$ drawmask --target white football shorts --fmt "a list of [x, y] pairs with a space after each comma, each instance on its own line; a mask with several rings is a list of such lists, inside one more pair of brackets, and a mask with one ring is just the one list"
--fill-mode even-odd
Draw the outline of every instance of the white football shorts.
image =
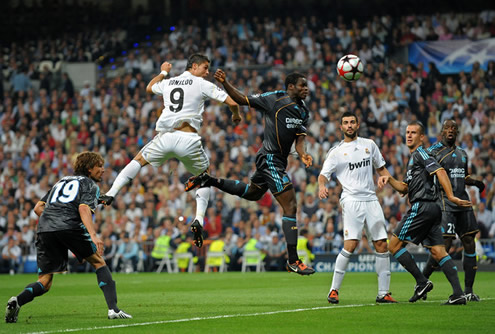
[[366, 224], [368, 238], [374, 241], [385, 239], [388, 237], [386, 229], [383, 211], [378, 200], [370, 201], [355, 201], [347, 199], [340, 203], [342, 208], [343, 224], [344, 229], [343, 234], [344, 240], [361, 240], [362, 235], [365, 222]]
[[176, 158], [183, 163], [188, 171], [194, 175], [198, 175], [206, 170], [209, 166], [209, 160], [202, 146], [201, 138], [197, 133], [177, 131], [171, 132], [163, 132], [158, 134], [147, 144], [142, 148], [141, 153], [145, 160], [155, 167], [159, 167], [170, 158]]

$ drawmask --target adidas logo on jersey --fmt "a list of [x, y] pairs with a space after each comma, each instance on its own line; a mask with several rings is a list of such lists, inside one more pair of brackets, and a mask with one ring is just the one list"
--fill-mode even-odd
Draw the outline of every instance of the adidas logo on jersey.
[[372, 161], [368, 158], [369, 159], [363, 159], [362, 161], [355, 163], [349, 163], [349, 168], [351, 171], [358, 168], [370, 166], [371, 162]]

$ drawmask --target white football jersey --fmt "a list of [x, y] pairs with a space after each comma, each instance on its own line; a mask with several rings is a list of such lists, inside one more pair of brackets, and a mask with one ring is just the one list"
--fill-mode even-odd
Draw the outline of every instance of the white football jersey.
[[202, 122], [202, 115], [204, 111], [204, 101], [207, 99], [213, 99], [223, 103], [226, 99], [228, 94], [217, 86], [201, 77], [194, 76], [188, 71], [185, 72], [179, 76], [166, 79], [156, 83], [152, 87], [153, 93], [163, 96], [164, 108], [156, 124], [156, 131], [161, 132], [167, 132], [179, 127], [185, 122], [189, 123], [198, 132]]
[[329, 150], [325, 160], [320, 174], [324, 176], [329, 180], [331, 179], [331, 174], [335, 172], [337, 178], [342, 185], [343, 189], [341, 197], [341, 201], [347, 198], [359, 201], [368, 201], [377, 200], [374, 181], [374, 172], [373, 168], [379, 168], [385, 165], [385, 161], [377, 146], [372, 140], [359, 137], [357, 139], [350, 142], [341, 141], [338, 145]]

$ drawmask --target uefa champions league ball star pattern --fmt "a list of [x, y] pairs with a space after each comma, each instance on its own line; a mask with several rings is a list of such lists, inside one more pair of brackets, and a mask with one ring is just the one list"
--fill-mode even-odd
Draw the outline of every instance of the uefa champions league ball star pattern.
[[364, 68], [363, 64], [360, 59], [360, 58], [354, 55], [350, 54], [344, 56], [338, 61], [337, 66], [337, 72], [340, 77], [346, 81], [352, 82], [358, 80], [361, 76], [363, 72]]

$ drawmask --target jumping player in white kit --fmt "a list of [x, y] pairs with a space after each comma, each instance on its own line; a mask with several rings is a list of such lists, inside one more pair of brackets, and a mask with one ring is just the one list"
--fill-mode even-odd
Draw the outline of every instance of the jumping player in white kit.
[[[214, 84], [204, 79], [209, 73], [210, 60], [206, 56], [199, 54], [194, 54], [189, 57], [185, 72], [176, 77], [165, 79], [172, 66], [169, 62], [164, 62], [161, 66], [161, 73], [152, 79], [145, 89], [147, 93], [163, 96], [164, 106], [155, 128], [158, 133], [151, 142], [145, 145], [135, 157], [117, 176], [110, 190], [104, 195], [100, 196], [99, 202], [109, 206], [118, 192], [137, 175], [142, 167], [148, 164], [158, 167], [171, 158], [176, 158], [181, 161], [189, 172], [196, 176], [206, 171], [209, 166], [209, 160], [202, 146], [201, 138], [198, 134], [202, 121], [205, 100], [212, 99], [227, 104], [232, 112], [232, 121], [238, 124], [241, 120], [238, 104], [224, 91]], [[195, 221], [190, 225], [194, 235], [194, 241], [197, 247], [201, 247], [203, 243], [202, 229], [210, 191], [207, 187], [196, 190], [196, 200], [197, 204]]]
[[376, 303], [396, 303], [389, 292], [390, 280], [390, 260], [387, 248], [387, 234], [384, 215], [375, 192], [375, 185], [373, 179], [373, 167], [381, 175], [391, 175], [385, 167], [385, 162], [377, 146], [372, 140], [358, 137], [359, 121], [356, 115], [350, 112], [344, 112], [341, 117], [341, 130], [344, 134], [344, 139], [336, 146], [329, 150], [318, 179], [320, 199], [327, 198], [329, 193], [326, 185], [334, 172], [343, 189], [340, 201], [342, 209], [344, 233], [344, 247], [337, 256], [332, 283], [327, 299], [331, 303], [336, 304], [340, 301], [338, 293], [341, 285], [351, 256], [361, 240], [365, 220], [368, 232], [376, 251], [376, 260], [375, 265], [378, 278], [378, 294], [376, 298]]

